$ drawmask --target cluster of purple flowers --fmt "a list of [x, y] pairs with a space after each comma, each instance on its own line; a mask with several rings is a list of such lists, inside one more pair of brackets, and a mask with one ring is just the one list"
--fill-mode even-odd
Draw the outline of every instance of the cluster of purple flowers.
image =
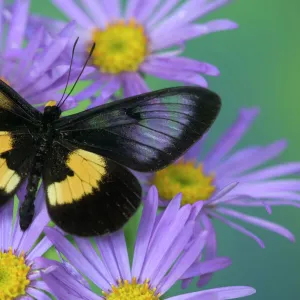
[[[281, 225], [237, 211], [238, 207], [261, 207], [271, 214], [273, 206], [300, 206], [300, 181], [290, 177], [300, 172], [300, 162], [293, 162], [266, 167], [262, 165], [280, 155], [286, 147], [286, 141], [282, 140], [263, 146], [251, 145], [243, 149], [233, 150], [250, 127], [258, 113], [257, 107], [240, 110], [237, 120], [224, 134], [206, 156], [200, 157], [205, 137], [197, 143], [178, 161], [161, 171], [144, 175], [136, 173], [143, 187], [144, 196], [142, 213], [138, 228], [132, 261], [130, 261], [127, 244], [123, 230], [109, 235], [92, 239], [72, 237], [73, 244], [60, 230], [47, 226], [49, 221], [41, 189], [37, 198], [37, 212], [31, 227], [23, 233], [18, 226], [18, 217], [14, 218], [13, 200], [0, 208], [0, 299], [51, 299], [50, 295], [62, 300], [68, 299], [147, 299], [151, 300], [166, 299], [178, 300], [189, 299], [211, 300], [240, 298], [255, 293], [253, 287], [241, 286], [221, 287], [165, 298], [164, 294], [177, 282], [181, 281], [183, 290], [198, 276], [197, 284], [200, 288], [209, 281], [213, 273], [232, 264], [228, 257], [217, 257], [217, 235], [213, 223], [215, 219], [252, 238], [263, 248], [265, 244], [259, 237], [234, 221], [234, 219], [265, 228], [294, 241], [294, 235]], [[33, 105], [39, 107], [50, 100], [58, 100], [67, 81], [71, 54], [75, 38], [80, 36], [74, 57], [73, 68], [69, 82], [74, 82], [93, 42], [98, 44], [82, 77], [88, 84], [82, 91], [68, 98], [64, 105], [65, 110], [76, 107], [80, 100], [89, 99], [91, 108], [122, 96], [126, 97], [150, 91], [144, 79], [146, 74], [190, 85], [208, 86], [203, 75], [216, 76], [220, 73], [216, 66], [182, 56], [186, 41], [215, 32], [237, 28], [237, 23], [227, 19], [221, 19], [200, 23], [195, 21], [231, 1], [229, 0], [128, 0], [124, 6], [121, 0], [51, 0], [69, 18], [69, 22], [29, 14], [30, 0], [15, 0], [12, 5], [0, 0], [1, 61], [0, 68], [0, 78], [9, 84]], [[52, 245], [56, 249], [59, 260], [50, 260], [42, 257]], [[18, 199], [24, 199], [24, 188], [21, 188]], [[93, 291], [101, 289], [102, 295]]]

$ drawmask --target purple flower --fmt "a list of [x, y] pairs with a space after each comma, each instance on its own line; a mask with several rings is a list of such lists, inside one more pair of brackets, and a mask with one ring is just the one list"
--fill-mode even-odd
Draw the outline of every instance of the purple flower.
[[252, 238], [262, 247], [264, 247], [263, 241], [253, 233], [234, 221], [227, 219], [231, 218], [267, 229], [285, 237], [294, 242], [294, 235], [284, 227], [266, 220], [237, 211], [235, 208], [246, 207], [263, 207], [269, 215], [272, 211], [272, 207], [281, 206], [289, 206], [300, 207], [300, 180], [282, 177], [299, 175], [300, 169], [300, 162], [291, 162], [267, 166], [263, 165], [280, 155], [287, 145], [283, 139], [265, 146], [252, 145], [238, 150], [232, 151], [239, 141], [245, 134], [258, 114], [259, 110], [255, 108], [241, 110], [237, 120], [223, 135], [209, 153], [199, 161], [199, 157], [203, 144], [203, 140], [197, 143], [179, 160], [165, 169], [145, 176], [139, 175], [146, 192], [149, 185], [155, 184], [159, 192], [161, 206], [167, 206], [172, 196], [181, 191], [183, 195], [183, 204], [203, 203], [203, 208], [200, 212], [198, 218], [209, 233], [206, 249], [206, 258], [211, 259], [216, 255], [216, 234], [211, 220], [216, 219]]
[[[207, 82], [201, 74], [213, 76], [217, 76], [219, 72], [215, 66], [185, 57], [178, 57], [183, 52], [184, 42], [214, 32], [238, 28], [237, 24], [227, 19], [215, 20], [200, 24], [195, 23], [197, 19], [230, 2], [230, 0], [214, 0], [210, 1], [188, 0], [182, 3], [178, 0], [163, 1], [157, 0], [128, 0], [125, 8], [121, 9], [121, 0], [111, 0], [99, 1], [95, 0], [81, 1], [81, 6], [72, 0], [51, 0], [67, 17], [75, 20], [78, 24], [76, 35], [80, 36], [81, 43], [78, 49], [76, 57], [78, 62], [82, 64], [92, 43], [96, 42], [96, 48], [92, 57], [92, 62], [97, 70], [89, 77], [94, 81], [86, 90], [78, 95], [76, 99], [83, 99], [93, 96], [101, 87], [102, 91], [99, 96], [95, 98], [93, 105], [101, 104], [122, 87], [126, 97], [142, 93], [149, 90], [142, 76], [147, 74], [164, 79], [203, 86], [207, 86]], [[30, 31], [41, 22], [54, 32], [64, 26], [64, 22], [42, 17], [32, 16]]]
[[41, 265], [37, 266], [35, 263], [35, 259], [43, 255], [52, 245], [48, 238], [44, 237], [36, 244], [36, 243], [49, 219], [43, 198], [41, 189], [36, 200], [36, 212], [35, 217], [29, 229], [24, 232], [20, 230], [18, 214], [15, 220], [13, 211], [14, 205], [13, 199], [8, 203], [0, 208], [0, 295], [0, 299], [51, 299], [44, 292], [51, 293], [51, 289], [41, 280], [40, 270], [46, 266]]
[[[2, 45], [0, 71], [0, 78], [11, 86], [29, 102], [34, 105], [44, 104], [50, 100], [59, 100], [62, 95], [58, 92], [65, 87], [70, 64], [69, 53], [63, 60], [63, 55], [64, 51], [71, 51], [66, 47], [70, 43], [74, 43], [73, 34], [75, 27], [75, 21], [67, 24], [55, 35], [46, 39], [47, 33], [43, 27], [39, 26], [33, 31], [25, 49], [23, 45], [26, 40], [25, 33], [27, 27], [28, 19], [29, 0], [16, 0], [12, 8], [11, 12], [2, 9], [2, 1], [0, 1], [0, 7], [1, 15], [8, 24], [8, 30], [5, 44]], [[80, 69], [74, 68], [71, 73], [70, 82], [74, 81], [78, 75]], [[64, 108], [68, 109], [76, 105], [71, 96], [65, 104]], [[0, 16], [0, 34], [5, 23]], [[92, 70], [92, 68], [87, 68], [85, 74]]]
[[[226, 258], [217, 258], [203, 262], [199, 261], [199, 256], [206, 242], [207, 232], [200, 230], [199, 224], [194, 220], [203, 204], [193, 206], [189, 205], [180, 208], [181, 195], [177, 195], [170, 203], [167, 209], [157, 216], [158, 200], [157, 188], [151, 187], [145, 201], [136, 241], [132, 265], [130, 266], [125, 238], [122, 231], [94, 239], [94, 244], [89, 239], [74, 237], [78, 250], [60, 232], [52, 228], [45, 228], [46, 235], [54, 244], [58, 251], [64, 255], [71, 265], [93, 282], [103, 291], [105, 300], [116, 299], [116, 294], [123, 299], [133, 299], [143, 294], [146, 299], [158, 299], [172, 287], [177, 280], [202, 275], [216, 271], [228, 266], [230, 260]], [[54, 291], [57, 299], [66, 299], [71, 296], [75, 299], [104, 299], [92, 292], [81, 277], [68, 265], [53, 262], [56, 267], [52, 272], [45, 272], [42, 277]], [[233, 299], [253, 294], [255, 290], [249, 287], [226, 287], [172, 297], [168, 299], [218, 299]], [[51, 265], [51, 261], [41, 258], [40, 261], [45, 264]], [[97, 250], [102, 256], [98, 256]]]

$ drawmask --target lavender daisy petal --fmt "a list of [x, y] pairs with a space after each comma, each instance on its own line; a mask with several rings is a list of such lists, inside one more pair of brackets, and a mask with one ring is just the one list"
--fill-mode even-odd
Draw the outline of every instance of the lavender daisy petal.
[[84, 27], [90, 28], [94, 27], [93, 23], [83, 11], [78, 7], [73, 0], [64, 0], [64, 2], [62, 2], [58, 0], [51, 0], [54, 4], [62, 10], [66, 15], [70, 17], [70, 19], [74, 20], [80, 25]]
[[[119, 78], [120, 87], [123, 89], [125, 97], [132, 96], [149, 89], [140, 77], [144, 73], [142, 69], [143, 62], [151, 61], [156, 55], [162, 57], [179, 56], [182, 52], [185, 41], [199, 36], [217, 31], [234, 29], [238, 24], [226, 19], [221, 19], [201, 24], [195, 22], [198, 17], [227, 3], [227, 1], [220, 3], [216, 1], [209, 3], [201, 1], [190, 0], [183, 2], [176, 0], [169, 0], [165, 1], [157, 0], [142, 1], [138, 0], [130, 0], [123, 6], [121, 1], [115, 0], [100, 2], [96, 0], [67, 0], [63, 3], [57, 0], [52, 0], [53, 4], [57, 6], [69, 19], [77, 21], [76, 36], [80, 36], [80, 41], [77, 48], [74, 62], [75, 66], [85, 61], [89, 46], [94, 42], [101, 47], [101, 51], [93, 51], [91, 63], [97, 68], [95, 81], [104, 75], [113, 75]], [[189, 74], [184, 71], [183, 75], [178, 67], [177, 76], [171, 79], [168, 68], [160, 70], [162, 74], [157, 75], [153, 72], [148, 74], [169, 80], [175, 80], [187, 84], [207, 86], [205, 79], [200, 74]], [[48, 17], [31, 16], [28, 31], [32, 33], [40, 25], [44, 25], [49, 33], [46, 45], [51, 41], [51, 36], [62, 28], [64, 22], [55, 20], [51, 23]], [[114, 45], [122, 45], [113, 53], [109, 50]], [[130, 80], [130, 73], [134, 74], [137, 78]], [[66, 55], [62, 52], [60, 59], [66, 59]], [[207, 72], [210, 77], [210, 72], [217, 75], [212, 69]], [[133, 53], [129, 53], [125, 49], [133, 49]], [[180, 49], [174, 51], [170, 47], [177, 47]], [[71, 42], [67, 47], [70, 53]], [[97, 99], [102, 103], [104, 99]]]
[[227, 287], [219, 288], [203, 291], [191, 293], [186, 295], [182, 295], [169, 298], [165, 299], [168, 300], [194, 300], [198, 299], [203, 300], [234, 299], [235, 299], [248, 296], [253, 294], [257, 291], [251, 287], [244, 286], [238, 286], [234, 287]]
[[[145, 205], [138, 231], [132, 268], [129, 267], [128, 253], [124, 236], [122, 231], [94, 239], [99, 249], [100, 255], [94, 252], [93, 257], [89, 257], [93, 244], [91, 239], [75, 238], [78, 250], [60, 233], [56, 229], [50, 228], [45, 229], [46, 234], [54, 243], [59, 252], [67, 258], [69, 262], [73, 264], [76, 269], [91, 278], [91, 272], [95, 273], [94, 277], [102, 278], [94, 281], [104, 292], [104, 298], [113, 295], [119, 295], [119, 289], [126, 290], [126, 295], [130, 300], [133, 295], [140, 295], [142, 286], [142, 295], [162, 295], [177, 281], [186, 276], [198, 275], [216, 271], [226, 267], [229, 263], [227, 258], [220, 258], [203, 264], [198, 260], [205, 245], [208, 232], [201, 230], [200, 225], [194, 220], [201, 210], [201, 206], [195, 206], [196, 210], [188, 205], [180, 207], [181, 195], [177, 195], [171, 202], [166, 210], [157, 215], [158, 196], [156, 188], [152, 187], [147, 197], [144, 201]], [[51, 267], [51, 260], [39, 259], [36, 264], [46, 267], [43, 273], [43, 278], [55, 292], [57, 296], [63, 299], [69, 294], [75, 297], [87, 292], [87, 299], [96, 299], [85, 284], [78, 279], [78, 274], [68, 271], [70, 266], [66, 269], [63, 263], [55, 262]], [[97, 267], [90, 265], [88, 261], [83, 259], [84, 257], [93, 259], [94, 263]], [[189, 299], [191, 294], [184, 294], [185, 299]], [[109, 278], [105, 274], [109, 273]]]
[[293, 242], [295, 241], [295, 237], [294, 236], [290, 231], [283, 227], [277, 224], [264, 220], [263, 219], [251, 216], [230, 209], [224, 208], [218, 208], [217, 211], [225, 215], [226, 215], [239, 219], [248, 223], [250, 223], [274, 232], [287, 238], [288, 239]]
[[57, 250], [63, 253], [73, 266], [79, 270], [95, 283], [102, 287], [105, 287], [105, 283], [102, 279], [97, 272], [84, 256], [79, 252], [76, 249], [71, 243], [64, 238], [63, 234], [55, 229], [51, 228], [45, 228], [44, 230], [47, 236], [51, 241], [52, 243], [56, 245]]
[[[109, 18], [104, 10], [103, 5], [103, 3], [96, 0], [81, 0], [83, 8], [84, 7], [85, 8], [95, 24], [101, 28], [104, 28], [107, 23], [108, 23], [109, 19]], [[81, 26], [85, 27], [87, 26], [83, 25]]]
[[207, 87], [207, 82], [204, 78], [204, 77], [191, 71], [183, 71], [179, 73], [175, 72], [174, 68], [157, 68], [157, 66], [153, 66], [150, 62], [145, 62], [143, 65], [142, 70], [146, 73], [168, 80], [180, 81], [189, 84], [193, 84], [205, 87]]
[[140, 276], [145, 259], [146, 254], [150, 240], [156, 216], [156, 212], [158, 207], [158, 193], [156, 187], [150, 187], [147, 197], [149, 198], [145, 202], [140, 223], [138, 230], [134, 251], [133, 261], [132, 266], [132, 276], [138, 278]]
[[0, 229], [1, 227], [0, 234], [0, 251], [5, 251], [3, 250], [8, 249], [8, 247], [10, 240], [11, 231], [11, 227], [13, 220], [13, 201], [8, 201], [10, 202], [0, 208]]
[[259, 111], [257, 108], [252, 108], [250, 109], [242, 109], [240, 112], [237, 120], [222, 137], [216, 145], [210, 152], [210, 154], [206, 157], [205, 162], [207, 169], [211, 169], [233, 148], [244, 135], [254, 121]]
[[14, 5], [13, 8], [13, 13], [14, 17], [10, 25], [8, 34], [6, 42], [6, 53], [8, 53], [16, 49], [19, 49], [22, 45], [23, 40], [27, 21], [28, 15], [28, 10], [30, 1], [28, 0], [16, 0]]

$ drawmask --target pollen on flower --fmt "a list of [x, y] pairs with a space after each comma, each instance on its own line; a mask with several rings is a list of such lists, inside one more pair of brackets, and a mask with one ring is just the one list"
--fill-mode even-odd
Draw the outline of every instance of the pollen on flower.
[[217, 188], [213, 185], [214, 175], [206, 175], [203, 170], [203, 165], [195, 166], [194, 162], [188, 162], [180, 161], [177, 163], [173, 164], [162, 170], [156, 172], [152, 182], [157, 188], [161, 197], [166, 200], [170, 200], [177, 194], [181, 192], [182, 194], [182, 200], [181, 205], [192, 204], [200, 200], [204, 201], [209, 199]]
[[121, 72], [132, 72], [137, 71], [140, 65], [144, 60], [148, 51], [148, 40], [143, 26], [139, 24], [133, 19], [127, 21], [121, 20], [108, 24], [105, 29], [94, 29], [92, 33], [92, 41], [96, 43], [95, 49], [92, 55], [93, 64], [102, 72], [113, 74], [117, 74]]
[[18, 297], [26, 294], [26, 288], [30, 282], [27, 277], [30, 270], [30, 267], [26, 265], [24, 254], [18, 255], [14, 254], [11, 248], [6, 252], [0, 252], [0, 300], [10, 300], [17, 299]]
[[147, 280], [143, 283], [137, 283], [136, 277], [135, 279], [134, 277], [130, 283], [127, 279], [123, 281], [119, 280], [119, 285], [117, 286], [112, 286], [112, 289], [110, 293], [103, 293], [106, 300], [120, 300], [124, 299], [139, 300], [159, 300], [159, 294], [156, 294], [156, 289], [154, 288], [150, 288], [149, 284], [149, 280]]

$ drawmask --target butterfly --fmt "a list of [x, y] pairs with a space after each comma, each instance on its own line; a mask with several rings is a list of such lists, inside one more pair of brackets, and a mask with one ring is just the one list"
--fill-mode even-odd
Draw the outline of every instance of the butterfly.
[[137, 210], [141, 201], [141, 187], [137, 179], [129, 169], [141, 172], [153, 172], [165, 167], [177, 159], [208, 130], [218, 115], [221, 104], [219, 96], [212, 91], [199, 87], [179, 87], [160, 90], [109, 103], [61, 118], [61, 108], [53, 100], [47, 103], [42, 113], [32, 106], [5, 82], [0, 81], [0, 205], [5, 204], [16, 192], [22, 183], [27, 179], [26, 195], [19, 212], [21, 229], [26, 230], [31, 224], [34, 214], [34, 202], [41, 178], [43, 183], [48, 212], [52, 221], [65, 232], [79, 236], [95, 236], [113, 232], [121, 228]]

